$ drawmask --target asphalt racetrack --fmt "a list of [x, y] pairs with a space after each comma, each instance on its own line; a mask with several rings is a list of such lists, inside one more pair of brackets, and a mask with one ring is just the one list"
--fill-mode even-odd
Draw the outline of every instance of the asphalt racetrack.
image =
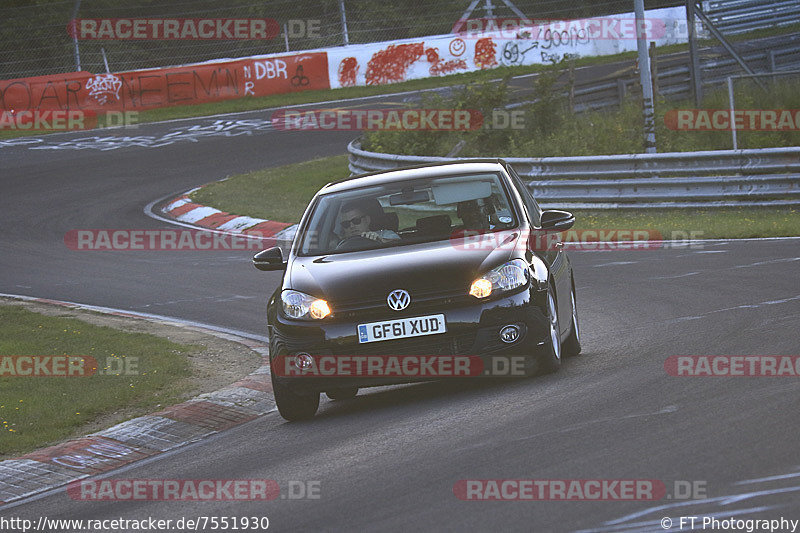
[[[175, 519], [202, 516], [267, 516], [274, 530], [601, 531], [664, 531], [662, 519], [669, 516], [676, 531], [681, 516], [757, 519], [800, 519], [799, 377], [672, 377], [664, 369], [666, 359], [675, 355], [800, 355], [800, 239], [697, 242], [689, 246], [650, 250], [572, 252], [585, 353], [566, 362], [557, 374], [527, 380], [430, 383], [365, 390], [354, 401], [323, 401], [317, 417], [307, 422], [288, 424], [275, 412], [208, 439], [104, 475], [140, 479], [269, 479], [318, 483], [320, 498], [261, 502], [75, 502], [61, 489], [0, 508], [0, 517]], [[291, 132], [229, 124], [229, 134], [211, 134], [215, 121], [268, 120], [268, 111], [140, 126], [137, 130], [55, 135], [0, 143], [0, 212], [3, 234], [0, 244], [0, 291], [159, 314], [236, 330], [257, 338], [265, 336], [265, 305], [280, 276], [254, 270], [250, 251], [72, 251], [65, 246], [64, 233], [74, 229], [151, 229], [175, 227], [147, 216], [143, 209], [153, 201], [235, 173], [343, 153], [353, 133]], [[589, 480], [662, 479], [667, 493], [658, 501], [461, 501], [453, 491], [457, 481], [490, 479]], [[685, 486], [697, 489], [686, 500]]]

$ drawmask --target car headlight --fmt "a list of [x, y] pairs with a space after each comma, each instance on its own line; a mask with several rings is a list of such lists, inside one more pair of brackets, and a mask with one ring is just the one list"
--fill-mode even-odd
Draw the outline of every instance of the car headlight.
[[470, 295], [480, 298], [485, 298], [497, 291], [507, 291], [515, 289], [527, 284], [529, 280], [529, 272], [526, 264], [521, 259], [515, 259], [491, 270], [473, 282], [470, 288]]
[[287, 317], [298, 319], [322, 319], [331, 314], [331, 309], [326, 301], [298, 291], [290, 290], [284, 290], [281, 294], [282, 308]]

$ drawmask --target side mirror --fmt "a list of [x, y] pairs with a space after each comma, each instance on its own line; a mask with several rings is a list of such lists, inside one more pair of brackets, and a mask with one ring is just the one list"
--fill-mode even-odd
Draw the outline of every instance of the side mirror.
[[253, 263], [256, 268], [263, 271], [273, 271], [286, 269], [286, 264], [283, 260], [283, 255], [280, 247], [273, 247], [256, 253], [253, 257]]
[[573, 214], [565, 211], [557, 210], [546, 210], [542, 212], [541, 219], [541, 228], [544, 230], [553, 230], [560, 231], [569, 229], [574, 225], [575, 219]]

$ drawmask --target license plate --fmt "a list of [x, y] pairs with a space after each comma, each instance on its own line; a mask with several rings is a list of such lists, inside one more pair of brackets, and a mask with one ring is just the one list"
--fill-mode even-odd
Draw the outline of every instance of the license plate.
[[358, 325], [359, 343], [365, 343], [421, 336], [437, 334], [446, 332], [445, 318], [443, 314], [415, 317], [384, 321]]

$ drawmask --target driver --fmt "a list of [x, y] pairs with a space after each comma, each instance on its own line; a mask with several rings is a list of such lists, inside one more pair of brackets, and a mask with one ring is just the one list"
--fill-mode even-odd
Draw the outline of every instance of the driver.
[[374, 221], [372, 216], [368, 214], [364, 204], [357, 202], [352, 202], [345, 205], [340, 211], [338, 224], [340, 231], [341, 239], [340, 243], [349, 238], [358, 236], [367, 238], [382, 243], [400, 239], [399, 235], [393, 231], [388, 229], [379, 229], [374, 226]]

